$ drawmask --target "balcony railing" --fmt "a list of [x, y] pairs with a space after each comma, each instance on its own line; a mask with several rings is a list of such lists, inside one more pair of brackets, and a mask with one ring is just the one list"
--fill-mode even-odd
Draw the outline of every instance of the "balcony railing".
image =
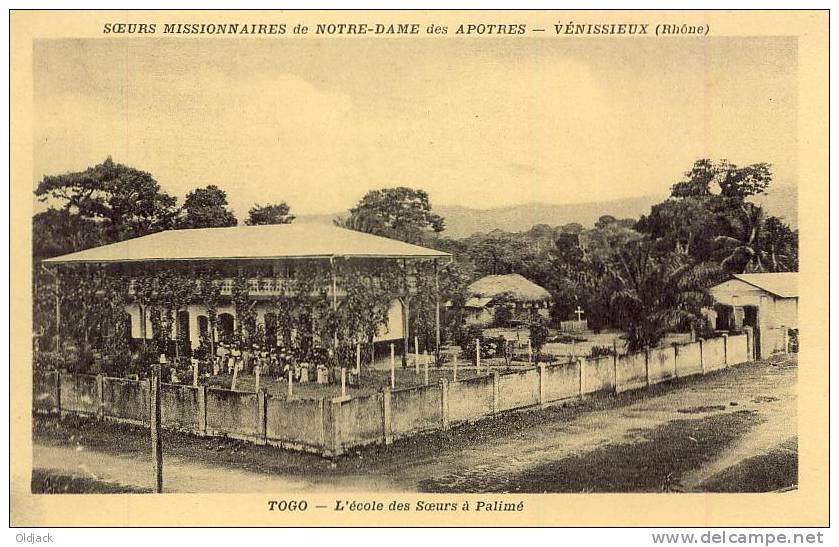
[[[258, 297], [267, 297], [288, 295], [293, 292], [293, 282], [285, 279], [260, 277], [258, 278], [247, 278], [248, 292], [249, 296]], [[223, 278], [220, 284], [220, 294], [223, 296], [232, 296], [234, 283], [234, 278]], [[136, 280], [132, 279], [129, 283], [129, 294], [134, 294], [135, 290]], [[337, 295], [341, 297], [344, 293], [339, 286], [337, 289]], [[327, 286], [327, 294], [331, 295], [331, 289]], [[200, 287], [201, 281], [198, 281]]]

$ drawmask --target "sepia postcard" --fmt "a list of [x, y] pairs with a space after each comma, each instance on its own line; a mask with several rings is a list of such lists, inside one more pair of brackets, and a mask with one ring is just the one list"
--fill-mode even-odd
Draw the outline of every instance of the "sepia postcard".
[[828, 524], [828, 12], [809, 11], [12, 11], [10, 52], [11, 255], [10, 468], [11, 526], [36, 526], [824, 526]]

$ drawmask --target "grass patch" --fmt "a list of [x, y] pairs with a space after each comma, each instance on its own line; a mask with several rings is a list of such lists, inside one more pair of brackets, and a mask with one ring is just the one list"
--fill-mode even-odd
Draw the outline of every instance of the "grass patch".
[[696, 414], [712, 412], [717, 411], [724, 411], [727, 407], [724, 405], [708, 405], [704, 406], [698, 406], [683, 408], [678, 409], [677, 412], [685, 414]]
[[769, 492], [794, 487], [798, 481], [798, 448], [797, 437], [785, 442], [768, 453], [746, 459], [731, 467], [715, 475], [699, 485], [698, 490], [710, 492], [746, 492], [750, 493]]
[[645, 438], [639, 442], [615, 444], [538, 466], [523, 472], [505, 477], [494, 477], [491, 483], [446, 485], [430, 478], [420, 484], [421, 490], [431, 492], [468, 492], [472, 491], [495, 492], [557, 493], [594, 492], [669, 492], [682, 490], [679, 481], [682, 474], [697, 467], [710, 460], [761, 420], [755, 412], [742, 410], [698, 419], [672, 421], [650, 430], [638, 431]]
[[71, 476], [58, 471], [43, 469], [33, 469], [30, 489], [33, 494], [63, 494], [95, 493], [102, 494], [127, 493], [150, 493], [151, 489], [146, 489], [127, 486], [86, 477]]

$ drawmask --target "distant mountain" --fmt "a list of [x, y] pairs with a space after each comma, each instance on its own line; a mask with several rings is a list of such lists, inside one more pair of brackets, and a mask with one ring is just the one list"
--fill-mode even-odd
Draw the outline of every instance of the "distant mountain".
[[[435, 206], [434, 210], [445, 219], [445, 236], [457, 239], [464, 238], [478, 232], [489, 232], [495, 229], [511, 232], [525, 231], [537, 224], [556, 226], [576, 222], [591, 228], [601, 215], [609, 215], [619, 218], [637, 218], [641, 215], [649, 213], [651, 206], [666, 199], [666, 195], [648, 195], [639, 197], [572, 204], [555, 204], [533, 203], [490, 209], [478, 209], [461, 206]], [[793, 228], [797, 228], [797, 187], [788, 185], [772, 187], [768, 195], [754, 199], [758, 203], [763, 205], [768, 214], [782, 218]], [[299, 215], [296, 222], [332, 223], [337, 216], [347, 216], [347, 212], [333, 214]]]
[[526, 231], [536, 224], [546, 224], [552, 226], [558, 226], [573, 222], [579, 223], [586, 227], [591, 227], [602, 215], [611, 215], [617, 218], [637, 218], [642, 214], [648, 213], [652, 205], [663, 200], [665, 196], [644, 196], [625, 199], [571, 204], [556, 204], [532, 203], [485, 210], [458, 206], [443, 206], [435, 207], [435, 211], [445, 218], [446, 235], [453, 238], [463, 238], [478, 232], [487, 232], [497, 229], [510, 232]]
[[[510, 206], [492, 209], [477, 209], [461, 206], [435, 206], [434, 211], [445, 219], [445, 236], [457, 239], [467, 237], [477, 232], [487, 232], [497, 229], [513, 232], [526, 231], [536, 224], [546, 224], [553, 226], [576, 222], [588, 227], [592, 226], [600, 216], [608, 214], [620, 218], [630, 217], [635, 218], [648, 211], [653, 204], [663, 200], [665, 196], [645, 196], [625, 199], [574, 204], [550, 204], [534, 203]], [[337, 216], [345, 216], [347, 212], [333, 214], [299, 215], [296, 222], [331, 223]]]

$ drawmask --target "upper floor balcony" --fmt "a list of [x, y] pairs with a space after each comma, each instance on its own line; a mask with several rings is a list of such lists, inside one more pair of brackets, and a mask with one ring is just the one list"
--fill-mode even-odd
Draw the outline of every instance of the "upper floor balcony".
[[[253, 277], [246, 280], [249, 297], [260, 298], [266, 298], [293, 295], [295, 289], [292, 281], [280, 278], [258, 277]], [[224, 278], [220, 280], [220, 295], [226, 297], [231, 297], [233, 294], [233, 289], [235, 281], [233, 278]], [[129, 284], [129, 294], [135, 294], [136, 279], [132, 279]], [[341, 288], [339, 283], [336, 292], [338, 297], [342, 297], [345, 293]], [[326, 295], [331, 297], [332, 291], [331, 286], [326, 286]], [[202, 281], [195, 281], [199, 291]]]

